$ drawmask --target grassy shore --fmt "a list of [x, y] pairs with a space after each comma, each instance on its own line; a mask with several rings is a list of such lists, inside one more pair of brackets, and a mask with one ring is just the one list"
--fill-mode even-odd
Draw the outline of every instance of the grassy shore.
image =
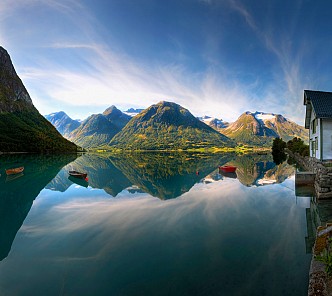
[[206, 147], [183, 149], [169, 149], [147, 150], [128, 150], [116, 148], [108, 147], [102, 147], [93, 149], [89, 149], [88, 152], [107, 153], [114, 153], [133, 152], [137, 153], [142, 152], [179, 152], [202, 153], [236, 153], [240, 154], [251, 153], [269, 153], [272, 149], [268, 147], [261, 147], [241, 146], [237, 146], [235, 147]]

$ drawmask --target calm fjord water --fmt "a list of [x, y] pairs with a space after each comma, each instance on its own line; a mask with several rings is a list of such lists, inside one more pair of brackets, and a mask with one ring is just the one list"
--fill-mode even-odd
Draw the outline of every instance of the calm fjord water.
[[[0, 156], [0, 295], [273, 295], [306, 295], [311, 254], [305, 251], [311, 249], [306, 226], [311, 197], [295, 197], [294, 168], [286, 163], [276, 166], [268, 155], [245, 156], [223, 155], [154, 154], [118, 155], [117, 156], [88, 154], [77, 158], [70, 156]], [[5, 176], [4, 167], [25, 165], [24, 174], [14, 179]], [[88, 183], [68, 178], [68, 169], [88, 172]], [[237, 174], [227, 176], [220, 174], [217, 167], [226, 163], [237, 165]]]

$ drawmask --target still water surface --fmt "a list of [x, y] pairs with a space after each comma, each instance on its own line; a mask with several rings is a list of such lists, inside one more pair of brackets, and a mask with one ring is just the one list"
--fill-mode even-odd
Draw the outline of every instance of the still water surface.
[[[295, 197], [294, 168], [286, 163], [276, 166], [268, 155], [255, 155], [239, 156], [231, 155], [145, 154], [112, 156], [87, 154], [77, 158], [70, 156], [0, 156], [0, 295], [231, 295], [307, 295], [308, 273], [311, 258], [307, 227], [308, 211], [310, 207], [310, 197]], [[24, 175], [9, 180], [5, 175], [4, 167], [25, 165]], [[88, 172], [88, 182], [69, 179], [67, 171], [71, 169]], [[237, 174], [226, 176], [219, 173], [218, 166], [226, 163], [237, 165]]]

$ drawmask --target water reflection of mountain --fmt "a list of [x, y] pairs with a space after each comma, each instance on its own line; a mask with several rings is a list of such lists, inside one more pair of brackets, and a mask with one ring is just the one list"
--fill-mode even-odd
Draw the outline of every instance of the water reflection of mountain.
[[198, 182], [219, 166], [231, 160], [235, 156], [231, 154], [214, 154], [210, 155], [202, 154], [172, 153], [173, 154], [161, 153], [141, 153], [139, 154], [129, 154], [111, 158], [115, 166], [121, 170], [131, 183], [142, 189], [146, 192], [161, 199], [169, 199], [177, 197], [188, 191]]
[[281, 164], [277, 165], [272, 161], [272, 155], [244, 155], [242, 156], [238, 156], [230, 162], [237, 167], [236, 174], [237, 172], [237, 177], [242, 184], [246, 186], [259, 186], [277, 183], [281, 183], [291, 176], [295, 174], [295, 168], [289, 165], [285, 162]]
[[[0, 188], [0, 261], [7, 256], [11, 248], [12, 243], [17, 233], [24, 221], [32, 205], [33, 201], [44, 187], [53, 179], [62, 167], [76, 158], [76, 155], [70, 155], [65, 155], [4, 155], [0, 156], [1, 169]], [[11, 180], [6, 177], [4, 168], [19, 166], [25, 166], [24, 174], [19, 178], [15, 178]]]
[[119, 193], [126, 188], [132, 185], [122, 172], [117, 168], [114, 165], [111, 161], [110, 158], [105, 155], [100, 155], [88, 154], [83, 157], [79, 159], [73, 164], [74, 168], [78, 168], [79, 171], [87, 171], [89, 180], [89, 185], [94, 188], [104, 189], [107, 193], [115, 197]]
[[88, 184], [93, 188], [103, 189], [106, 192], [114, 197], [119, 193], [128, 187], [130, 187], [132, 184], [124, 175], [120, 170], [115, 167], [109, 158], [107, 154], [86, 154], [81, 157], [77, 159], [73, 162], [64, 167], [54, 179], [48, 184], [46, 188], [51, 190], [64, 191], [68, 189], [73, 183], [68, 177], [68, 171], [73, 169], [78, 171], [87, 172], [88, 174]]
[[137, 154], [121, 154], [117, 155], [97, 154], [86, 154], [66, 166], [47, 186], [48, 189], [63, 191], [72, 185], [67, 172], [71, 169], [87, 172], [89, 180], [89, 186], [103, 190], [114, 197], [119, 193], [125, 189], [132, 193], [139, 192], [146, 192], [162, 199], [168, 199], [177, 197], [186, 192], [193, 186], [208, 174], [219, 166], [231, 160], [235, 156], [231, 154], [222, 155], [218, 154], [213, 155], [178, 153], [169, 154], [161, 153], [141, 153]]
[[[294, 168], [284, 163], [277, 166], [272, 160], [271, 155], [250, 155], [236, 156], [233, 154], [212, 154], [164, 153], [136, 153], [131, 154], [117, 154], [113, 155], [101, 154], [86, 154], [69, 164], [48, 184], [46, 188], [60, 191], [64, 191], [74, 183], [68, 179], [68, 171], [72, 169], [87, 172], [89, 180], [89, 186], [103, 190], [114, 197], [126, 188], [131, 193], [140, 192], [146, 192], [161, 199], [168, 199], [177, 197], [188, 191], [196, 183], [201, 181], [205, 183], [221, 180], [226, 177], [238, 178], [241, 183], [247, 186], [258, 186], [282, 182], [290, 176], [294, 174]], [[236, 173], [231, 176], [222, 176], [216, 168], [225, 164], [231, 164], [237, 167]]]

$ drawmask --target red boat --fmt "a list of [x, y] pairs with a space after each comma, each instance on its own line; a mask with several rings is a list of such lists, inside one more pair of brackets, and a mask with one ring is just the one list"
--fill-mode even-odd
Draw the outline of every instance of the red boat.
[[220, 170], [224, 172], [231, 173], [232, 173], [236, 171], [236, 167], [234, 166], [227, 165], [223, 166], [220, 166], [219, 169]]
[[12, 175], [22, 173], [24, 169], [24, 167], [20, 167], [16, 168], [6, 169], [6, 174], [8, 175]]

